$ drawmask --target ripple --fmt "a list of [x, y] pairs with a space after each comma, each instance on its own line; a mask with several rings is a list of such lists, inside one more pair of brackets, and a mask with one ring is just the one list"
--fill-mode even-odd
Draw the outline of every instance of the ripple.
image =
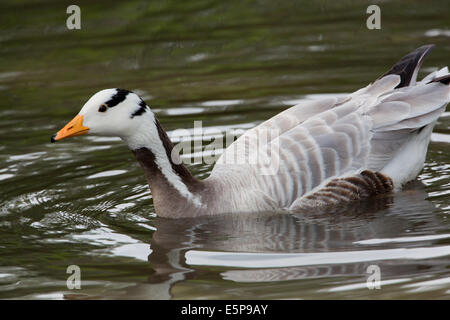
[[425, 32], [425, 36], [430, 37], [436, 37], [441, 36], [450, 37], [450, 30], [436, 29], [430, 29]]
[[14, 174], [0, 174], [0, 181], [3, 180], [10, 179], [8, 178], [14, 177]]
[[121, 203], [117, 205], [110, 209], [108, 209], [108, 212], [115, 213], [121, 212], [127, 209], [131, 208], [135, 206], [135, 203]]
[[187, 107], [184, 107], [180, 108], [170, 108], [166, 109], [160, 113], [172, 116], [185, 115], [196, 114], [200, 114], [204, 112], [205, 111], [204, 108]]
[[121, 141], [121, 138], [117, 137], [108, 137], [92, 136], [88, 136], [87, 139], [96, 142], [110, 142]]
[[0, 80], [8, 79], [9, 80], [13, 78], [15, 78], [24, 74], [24, 72], [18, 71], [11, 71], [9, 72], [1, 72], [0, 75]]
[[206, 101], [199, 104], [205, 107], [210, 107], [227, 106], [238, 105], [244, 103], [244, 100], [213, 100], [209, 101]]
[[192, 62], [196, 62], [204, 60], [210, 56], [206, 53], [198, 53], [196, 54], [195, 54], [186, 58], [187, 61]]
[[450, 283], [450, 277], [446, 277], [446, 278], [437, 279], [433, 280], [418, 282], [411, 284], [405, 285], [404, 288], [413, 288], [413, 290], [408, 291], [411, 292], [424, 292], [438, 289], [447, 287]]
[[152, 252], [149, 244], [141, 242], [127, 235], [115, 232], [111, 229], [106, 227], [102, 227], [79, 234], [70, 236], [70, 240], [80, 242], [86, 242], [92, 245], [103, 246], [113, 246], [113, 249], [98, 250], [94, 250], [96, 253], [119, 256], [132, 257], [138, 260], [147, 261], [148, 255]]
[[424, 236], [406, 237], [392, 238], [376, 239], [372, 239], [364, 240], [353, 242], [355, 244], [359, 244], [370, 245], [377, 244], [394, 243], [413, 242], [428, 241], [433, 240], [450, 238], [450, 234], [444, 234], [442, 235], [432, 235]]
[[32, 153], [17, 155], [11, 155], [7, 161], [14, 161], [29, 160], [33, 160], [37, 159], [46, 154], [46, 152], [34, 152], [36, 153]]
[[[334, 287], [330, 289], [323, 290], [319, 290], [319, 292], [338, 292], [354, 290], [361, 289], [368, 289], [367, 282], [362, 282], [364, 283], [359, 283]], [[384, 286], [411, 281], [413, 279], [407, 278], [405, 279], [401, 279], [381, 280], [379, 284], [381, 288]]]
[[112, 250], [112, 253], [117, 256], [131, 257], [136, 259], [138, 260], [147, 261], [150, 254], [152, 252], [149, 244], [141, 243], [137, 243], [135, 244], [130, 244], [124, 245], [117, 247]]
[[12, 273], [0, 273], [0, 284], [11, 283], [16, 282], [18, 279], [17, 275]]
[[265, 267], [269, 268], [329, 264], [339, 264], [372, 261], [407, 259], [416, 260], [421, 259], [425, 259], [450, 255], [450, 246], [439, 246], [428, 248], [408, 248], [377, 250], [334, 252], [306, 253], [262, 253], [220, 252], [191, 250], [186, 253], [186, 263], [190, 265], [220, 266], [229, 267], [260, 268]]
[[127, 197], [122, 200], [127, 201], [132, 200], [140, 198], [147, 198], [149, 195], [150, 194], [146, 186], [146, 190], [143, 192], [138, 193], [128, 197]]
[[315, 52], [322, 52], [327, 50], [331, 47], [327, 45], [311, 45], [306, 48], [308, 51]]
[[63, 300], [64, 298], [64, 294], [59, 292], [57, 292], [53, 293], [37, 294], [33, 296], [33, 299], [37, 299], [50, 300], [50, 299], [55, 300]]
[[49, 197], [46, 190], [41, 191], [35, 192], [21, 195], [11, 199], [1, 204], [0, 209], [0, 215], [5, 214], [5, 215], [10, 214], [14, 212], [19, 212], [27, 210], [33, 207], [37, 207], [41, 206], [46, 203], [53, 199]]
[[98, 178], [114, 176], [123, 174], [127, 172], [126, 170], [108, 170], [110, 171], [106, 171], [94, 174], [87, 177], [85, 178], [88, 179], [94, 179]]
[[435, 142], [439, 142], [450, 143], [450, 135], [446, 134], [438, 133], [432, 133], [431, 137], [431, 141]]
[[109, 145], [101, 145], [97, 146], [92, 146], [84, 147], [79, 150], [82, 152], [89, 152], [103, 150], [109, 149], [113, 146]]
[[83, 242], [85, 241], [91, 244], [102, 245], [111, 245], [125, 243], [123, 244], [127, 244], [134, 243], [132, 244], [138, 243], [138, 241], [124, 234], [117, 233], [113, 230], [106, 227], [102, 227], [79, 234], [75, 234], [70, 237], [70, 239], [79, 241]]

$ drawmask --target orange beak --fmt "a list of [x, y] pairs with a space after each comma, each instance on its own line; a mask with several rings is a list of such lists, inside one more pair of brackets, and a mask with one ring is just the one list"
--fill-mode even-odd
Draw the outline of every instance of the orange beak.
[[83, 135], [88, 133], [89, 129], [88, 127], [83, 126], [83, 117], [82, 115], [78, 115], [73, 119], [65, 126], [54, 135], [52, 136], [51, 141], [52, 143], [56, 141], [71, 137]]

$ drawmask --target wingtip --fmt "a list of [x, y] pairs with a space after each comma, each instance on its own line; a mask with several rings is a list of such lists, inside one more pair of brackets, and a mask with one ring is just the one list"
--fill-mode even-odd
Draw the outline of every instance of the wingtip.
[[426, 44], [428, 45], [424, 45], [418, 48], [412, 52], [411, 53], [415, 52], [419, 52], [421, 51], [423, 52], [423, 56], [422, 58], [430, 53], [435, 48], [435, 44]]
[[434, 44], [427, 44], [417, 48], [401, 58], [392, 68], [380, 77], [381, 78], [391, 74], [396, 74], [401, 77], [401, 81], [397, 87], [398, 88], [408, 86], [415, 83], [419, 68], [420, 68], [423, 62], [425, 57], [432, 51], [435, 46]]

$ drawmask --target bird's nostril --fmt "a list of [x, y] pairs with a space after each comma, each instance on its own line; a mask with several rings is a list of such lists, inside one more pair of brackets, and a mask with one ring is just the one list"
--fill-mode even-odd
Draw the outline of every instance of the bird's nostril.
[[67, 130], [71, 130], [73, 127], [74, 126], [69, 126], [71, 127], [67, 128]]

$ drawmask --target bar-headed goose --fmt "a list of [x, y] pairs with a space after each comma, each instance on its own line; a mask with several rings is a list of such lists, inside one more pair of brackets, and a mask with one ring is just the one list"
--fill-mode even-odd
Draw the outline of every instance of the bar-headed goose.
[[152, 193], [156, 213], [160, 216], [174, 218], [237, 212], [256, 212], [272, 210], [282, 210], [291, 211], [339, 204], [361, 199], [378, 194], [392, 192], [416, 177], [423, 167], [432, 129], [450, 100], [450, 75], [447, 67], [430, 74], [420, 82], [416, 82], [417, 75], [424, 58], [432, 49], [432, 44], [419, 48], [404, 57], [387, 72], [371, 84], [343, 98], [325, 98], [315, 101], [305, 101], [286, 110], [245, 133], [226, 149], [217, 162], [209, 178], [202, 180], [196, 179], [180, 161], [169, 138], [150, 108], [138, 95], [124, 89], [108, 89], [98, 92], [88, 100], [76, 117], [51, 138], [52, 142], [66, 138], [86, 134], [120, 137], [127, 143], [141, 165]]

